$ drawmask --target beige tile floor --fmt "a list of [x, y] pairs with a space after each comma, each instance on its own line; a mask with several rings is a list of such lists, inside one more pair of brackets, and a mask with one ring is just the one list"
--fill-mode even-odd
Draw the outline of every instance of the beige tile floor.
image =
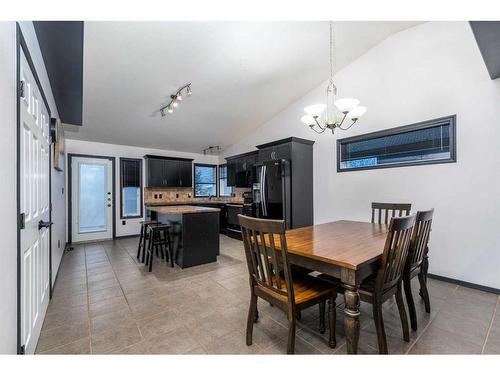
[[[282, 312], [261, 301], [259, 305], [260, 318], [254, 329], [254, 345], [245, 345], [245, 331], [249, 292], [247, 271], [241, 242], [221, 235], [221, 254], [216, 263], [186, 269], [170, 268], [164, 263], [156, 262], [152, 273], [146, 272], [145, 267], [135, 260], [137, 237], [77, 246], [65, 254], [37, 347], [37, 353], [44, 354], [160, 353], [165, 354], [276, 354], [285, 353], [287, 333], [285, 316]], [[403, 342], [398, 313], [394, 301], [388, 301], [384, 308], [384, 319], [390, 354], [415, 353], [424, 354], [500, 354], [500, 311], [499, 296], [435, 280], [429, 280], [432, 310], [430, 314], [425, 313], [415, 284], [419, 330], [411, 333], [410, 343]], [[345, 354], [346, 350], [343, 328], [342, 299], [338, 297], [337, 349], [330, 349], [327, 344], [327, 334], [318, 334], [318, 308], [306, 309], [298, 326], [296, 342], [296, 354]], [[362, 304], [359, 352], [366, 354], [377, 353], [377, 341], [369, 305]]]

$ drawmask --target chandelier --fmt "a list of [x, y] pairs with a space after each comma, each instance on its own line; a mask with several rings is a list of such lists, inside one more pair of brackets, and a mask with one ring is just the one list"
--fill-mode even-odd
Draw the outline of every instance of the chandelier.
[[165, 105], [160, 108], [160, 113], [162, 117], [166, 117], [166, 113], [172, 113], [174, 110], [174, 108], [177, 108], [179, 104], [183, 99], [183, 93], [184, 89], [187, 96], [192, 96], [191, 83], [189, 83], [176, 90], [178, 91], [174, 94], [170, 95], [171, 99], [169, 103]]
[[[360, 117], [364, 115], [367, 109], [366, 107], [360, 105], [359, 99], [349, 98], [336, 99], [337, 93], [337, 88], [333, 81], [334, 43], [334, 33], [333, 22], [330, 21], [330, 80], [326, 90], [327, 104], [313, 104], [303, 109], [307, 114], [302, 117], [301, 121], [307, 125], [319, 135], [329, 129], [334, 133], [335, 129], [347, 130], [352, 127]], [[326, 108], [325, 119], [323, 124], [320, 118]], [[348, 120], [352, 123], [347, 125]], [[336, 107], [340, 113], [335, 110]]]

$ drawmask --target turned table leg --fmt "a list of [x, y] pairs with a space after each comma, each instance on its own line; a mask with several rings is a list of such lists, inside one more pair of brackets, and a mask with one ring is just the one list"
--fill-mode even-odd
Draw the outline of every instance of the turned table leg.
[[344, 295], [345, 304], [344, 313], [344, 331], [346, 336], [347, 352], [349, 354], [356, 354], [358, 345], [360, 329], [359, 317], [360, 313], [359, 308], [359, 294], [356, 286], [348, 285], [344, 285], [345, 290]]

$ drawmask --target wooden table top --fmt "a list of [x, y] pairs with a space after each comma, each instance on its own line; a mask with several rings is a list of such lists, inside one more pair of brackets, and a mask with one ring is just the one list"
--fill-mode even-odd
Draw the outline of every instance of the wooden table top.
[[317, 225], [289, 230], [286, 233], [287, 244], [289, 253], [303, 256], [347, 268], [356, 270], [361, 266], [365, 264], [370, 263], [381, 257], [383, 251], [388, 229], [388, 225], [351, 221], [337, 221]]

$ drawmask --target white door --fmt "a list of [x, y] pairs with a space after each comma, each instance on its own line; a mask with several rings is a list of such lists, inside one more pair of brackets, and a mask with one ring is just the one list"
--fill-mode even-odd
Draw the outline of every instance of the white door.
[[108, 159], [87, 157], [73, 157], [71, 166], [72, 170], [72, 242], [93, 241], [98, 240], [111, 239], [113, 235], [112, 230], [113, 211], [112, 202], [112, 196], [113, 192], [112, 185], [112, 161]]
[[21, 229], [21, 322], [21, 345], [25, 345], [25, 353], [29, 354], [34, 353], [41, 329], [49, 299], [49, 202], [49, 164], [50, 160], [49, 119], [48, 113], [33, 74], [22, 50], [20, 56], [20, 78], [24, 86], [24, 93], [20, 100], [20, 211], [24, 218], [24, 229]]

